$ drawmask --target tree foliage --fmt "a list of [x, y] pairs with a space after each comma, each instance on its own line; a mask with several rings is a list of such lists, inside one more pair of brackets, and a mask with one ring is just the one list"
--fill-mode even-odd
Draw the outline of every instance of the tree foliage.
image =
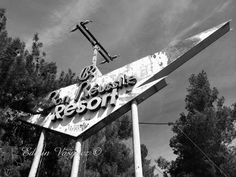
[[[117, 177], [117, 176], [124, 177], [134, 177], [135, 175], [134, 163], [133, 158], [133, 154], [130, 148], [132, 148], [127, 146], [125, 141], [129, 141], [131, 137], [132, 133], [132, 126], [131, 121], [129, 116], [125, 115], [120, 118], [116, 121], [111, 124], [112, 125], [107, 126], [96, 135], [92, 136], [89, 140], [90, 144], [89, 152], [93, 151], [94, 148], [99, 147], [103, 150], [100, 156], [88, 155], [87, 171], [89, 171], [85, 177]], [[154, 168], [156, 167], [150, 165], [150, 160], [147, 159], [148, 151], [146, 146], [143, 143], [141, 146], [142, 162], [143, 170], [144, 177], [154, 177]]]
[[[77, 78], [75, 78], [75, 74], [70, 70], [66, 73], [62, 71], [59, 78], [57, 78], [57, 68], [56, 63], [47, 61], [47, 58], [45, 53], [41, 51], [43, 44], [40, 42], [38, 33], [34, 35], [32, 43], [32, 48], [29, 50], [25, 48], [25, 44], [18, 38], [9, 37], [6, 30], [6, 22], [7, 20], [4, 9], [0, 9], [0, 153], [1, 157], [0, 162], [0, 177], [11, 176], [27, 176], [32, 160], [33, 156], [23, 156], [22, 148], [28, 146], [32, 148], [36, 147], [40, 132], [40, 130], [17, 121], [18, 117], [22, 116], [22, 111], [29, 113], [35, 113], [35, 107], [42, 106], [44, 102], [43, 101], [44, 96], [49, 92], [58, 88], [77, 82]], [[55, 135], [52, 139], [51, 143], [56, 145], [61, 143], [56, 143]], [[67, 142], [58, 136], [58, 140], [63, 140], [60, 142]], [[57, 163], [53, 163], [54, 166], [57, 166]], [[48, 148], [52, 147], [49, 143]], [[46, 162], [50, 162], [49, 158]]]
[[173, 150], [173, 151], [177, 156], [176, 161], [168, 162], [160, 158], [156, 162], [173, 177], [216, 177], [227, 177], [232, 177], [236, 175], [236, 163], [235, 148], [233, 148], [231, 144], [236, 136], [235, 126], [234, 122], [236, 119], [235, 114], [236, 108], [235, 103], [232, 107], [224, 106], [224, 98], [218, 96], [218, 92], [216, 88], [211, 88], [206, 73], [203, 71], [197, 75], [192, 74], [189, 80], [190, 85], [187, 89], [188, 93], [185, 100], [187, 113], [181, 113], [180, 118], [175, 123], [172, 128], [172, 130], [175, 134], [170, 141], [170, 146]]
[[[41, 130], [32, 126], [18, 122], [18, 118], [26, 113], [33, 114], [38, 114], [38, 107], [51, 111], [50, 103], [44, 100], [45, 95], [49, 92], [78, 82], [76, 75], [70, 68], [67, 72], [62, 71], [58, 75], [56, 63], [48, 61], [46, 53], [42, 52], [43, 43], [40, 41], [39, 34], [36, 33], [33, 37], [31, 49], [25, 49], [25, 43], [18, 38], [13, 38], [8, 36], [6, 28], [6, 18], [4, 9], [0, 9], [0, 177], [9, 177], [7, 176], [19, 177], [28, 176], [29, 170], [33, 159], [33, 155], [24, 155], [24, 149], [28, 148], [29, 152], [33, 152], [36, 148]], [[134, 176], [133, 154], [130, 148], [125, 141], [131, 138], [132, 128], [130, 122], [129, 117], [125, 116], [105, 127], [103, 130], [89, 139], [89, 152], [92, 152], [97, 147], [101, 148], [102, 152], [99, 156], [89, 153], [88, 157], [86, 177], [90, 177], [94, 176], [107, 177], [117, 176], [124, 177], [129, 177]], [[67, 137], [48, 132], [46, 132], [46, 138], [44, 152], [49, 152], [48, 155], [43, 156], [38, 174], [39, 177], [45, 177], [70, 176], [71, 164], [73, 156], [59, 156], [55, 149], [58, 147], [70, 152], [73, 151], [75, 141]], [[144, 177], [153, 177], [154, 167], [150, 166], [150, 160], [146, 159], [148, 152], [146, 147], [142, 144], [142, 159], [144, 166]]]

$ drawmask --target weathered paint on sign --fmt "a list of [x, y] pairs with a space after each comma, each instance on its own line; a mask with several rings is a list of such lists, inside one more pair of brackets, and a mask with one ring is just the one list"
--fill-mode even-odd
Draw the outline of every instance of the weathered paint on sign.
[[[166, 86], [165, 77], [202, 50], [230, 30], [229, 22], [225, 22], [225, 23], [182, 41], [177, 42], [161, 51], [149, 56], [145, 57], [102, 76], [100, 75], [89, 78], [87, 75], [88, 69], [82, 70], [81, 80], [90, 80], [81, 88], [83, 82], [59, 89], [56, 100], [60, 100], [58, 104], [47, 116], [37, 115], [22, 118], [22, 120], [34, 125], [40, 126], [54, 131], [76, 137], [81, 136], [82, 138], [86, 138], [102, 128], [116, 119], [126, 112], [130, 110], [130, 105], [133, 100], [135, 100], [140, 103], [161, 89]], [[102, 89], [107, 87], [109, 91], [99, 92], [95, 94], [96, 90], [95, 86]], [[82, 91], [78, 94], [78, 90]], [[60, 101], [64, 100], [64, 103]], [[111, 89], [110, 87], [115, 87]]]

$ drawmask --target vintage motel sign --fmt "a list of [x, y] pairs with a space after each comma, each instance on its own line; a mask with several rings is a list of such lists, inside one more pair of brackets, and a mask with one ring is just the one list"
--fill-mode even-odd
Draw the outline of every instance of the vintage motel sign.
[[104, 75], [95, 74], [100, 71], [93, 65], [85, 67], [79, 75], [80, 83], [59, 89], [49, 94], [47, 98], [54, 102], [56, 106], [47, 116], [40, 115], [35, 115], [28, 117], [23, 117], [20, 119], [31, 124], [43, 127], [50, 130], [69, 135], [73, 137], [80, 137], [85, 139], [130, 110], [132, 101], [136, 100], [138, 104], [146, 99], [161, 89], [166, 86], [165, 77], [202, 50], [222, 36], [230, 30], [229, 21], [201, 33], [169, 46], [161, 51], [138, 60], [131, 63]]

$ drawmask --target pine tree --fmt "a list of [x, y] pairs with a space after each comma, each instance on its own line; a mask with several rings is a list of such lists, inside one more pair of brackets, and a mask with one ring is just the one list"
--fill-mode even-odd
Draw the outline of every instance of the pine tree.
[[143, 175], [145, 177], [155, 177], [154, 174], [155, 166], [153, 166], [155, 165], [151, 166], [151, 160], [149, 160], [147, 159], [148, 151], [147, 147], [143, 144], [141, 146], [141, 155], [142, 159]]
[[89, 152], [91, 152], [98, 147], [101, 148], [102, 153], [98, 156], [94, 156], [94, 154], [89, 154], [87, 163], [86, 167], [89, 172], [86, 176], [94, 176], [96, 173], [100, 176], [109, 177], [123, 175], [131, 167], [132, 163], [132, 158], [131, 151], [122, 140], [126, 140], [131, 137], [132, 128], [129, 122], [130, 118], [128, 116], [124, 116], [107, 126], [95, 135], [89, 138]]
[[[99, 156], [95, 156], [92, 154], [88, 155], [87, 168], [88, 173], [86, 173], [86, 177], [92, 177], [96, 176], [107, 177], [117, 176], [126, 177], [135, 177], [135, 171], [134, 164], [133, 155], [132, 151], [125, 141], [129, 141], [132, 135], [132, 126], [131, 117], [125, 115], [120, 118], [107, 126], [97, 134], [93, 136], [89, 139], [90, 145], [89, 152], [92, 152], [96, 147], [100, 147], [102, 152]], [[147, 159], [148, 151], [146, 146], [142, 143], [141, 149], [143, 172], [144, 177], [155, 177], [154, 172], [155, 166], [151, 166], [151, 161]]]
[[[32, 126], [27, 125], [17, 121], [19, 116], [22, 116], [23, 112], [34, 114], [38, 106], [39, 107], [47, 107], [47, 103], [43, 99], [45, 95], [49, 92], [59, 88], [76, 82], [74, 75], [75, 75], [71, 70], [64, 75], [69, 76], [69, 80], [65, 81], [65, 76], [61, 77], [62, 80], [57, 79], [57, 67], [55, 62], [47, 62], [46, 55], [45, 53], [41, 51], [43, 45], [39, 39], [39, 35], [36, 33], [33, 38], [32, 47], [31, 51], [25, 50], [25, 44], [18, 38], [12, 38], [8, 36], [5, 25], [7, 20], [4, 9], [0, 9], [0, 129], [1, 137], [0, 142], [1, 156], [3, 153], [3, 158], [1, 158], [0, 167], [0, 174], [3, 176], [10, 175], [5, 173], [11, 172], [10, 176], [27, 176], [33, 157], [31, 156], [24, 157], [22, 154], [22, 148], [26, 146], [36, 147], [39, 136], [41, 130]], [[57, 137], [49, 135], [51, 143], [55, 142]], [[60, 137], [62, 143], [69, 142]], [[56, 168], [60, 165], [56, 163], [53, 163]], [[52, 144], [48, 144], [49, 148], [52, 148]]]
[[234, 127], [235, 115], [235, 105], [231, 107], [224, 106], [224, 98], [218, 96], [218, 92], [216, 88], [211, 88], [206, 73], [203, 71], [197, 75], [192, 75], [189, 80], [190, 85], [187, 90], [188, 93], [185, 100], [187, 113], [181, 113], [180, 117], [173, 126], [172, 129], [175, 134], [176, 135], [170, 139], [170, 146], [178, 157], [170, 163], [165, 163], [167, 166], [161, 166], [170, 173], [172, 177], [211, 177], [236, 176], [236, 167], [235, 169], [236, 162], [235, 153], [236, 153], [235, 149], [230, 146], [232, 141], [236, 136], [236, 132]]
[[[32, 114], [37, 114], [41, 113], [46, 114], [52, 109], [52, 105], [44, 99], [45, 95], [52, 91], [78, 82], [76, 75], [70, 68], [67, 72], [62, 71], [58, 76], [56, 63], [48, 61], [47, 56], [42, 50], [43, 44], [40, 40], [38, 32], [33, 37], [32, 48], [29, 50], [25, 48], [25, 43], [18, 38], [12, 38], [8, 36], [6, 29], [6, 23], [5, 10], [0, 8], [0, 150], [1, 154], [0, 163], [0, 177], [10, 176], [19, 177], [27, 176], [34, 156], [23, 156], [24, 151], [23, 148], [31, 148], [32, 152], [37, 145], [41, 129], [16, 121], [21, 116]], [[102, 154], [96, 156], [89, 154], [87, 166], [88, 175], [94, 176], [95, 175], [105, 177], [118, 176], [127, 177], [134, 176], [134, 172], [133, 157], [130, 148], [126, 145], [125, 141], [131, 137], [132, 130], [129, 118], [126, 116], [112, 123], [97, 134], [89, 139], [90, 145], [89, 152], [93, 152], [94, 148], [99, 147], [102, 149]], [[46, 177], [69, 176], [70, 174], [72, 157], [58, 156], [55, 150], [56, 147], [67, 148], [73, 150], [75, 142], [67, 137], [52, 133], [46, 132], [46, 146], [45, 150], [50, 152], [50, 155], [43, 157], [38, 175], [40, 177]], [[147, 150], [143, 145], [141, 150], [145, 151], [143, 157], [144, 171], [148, 173], [145, 177], [152, 177], [153, 167], [150, 167], [150, 161], [146, 159], [147, 154]], [[43, 112], [38, 112], [38, 107], [43, 108]]]

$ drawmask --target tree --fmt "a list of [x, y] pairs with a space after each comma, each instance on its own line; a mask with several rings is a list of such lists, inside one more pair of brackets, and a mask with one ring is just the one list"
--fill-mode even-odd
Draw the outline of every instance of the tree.
[[[34, 114], [39, 106], [42, 107], [47, 107], [47, 103], [43, 99], [46, 94], [51, 91], [76, 82], [75, 74], [70, 69], [63, 77], [61, 73], [60, 79], [57, 79], [57, 68], [56, 63], [46, 61], [46, 54], [41, 51], [43, 44], [40, 42], [38, 34], [34, 34], [31, 51], [25, 50], [25, 44], [18, 38], [12, 38], [8, 36], [5, 25], [7, 20], [4, 9], [0, 9], [0, 130], [1, 134], [0, 144], [1, 154], [4, 155], [0, 163], [0, 172], [1, 176], [27, 176], [28, 174], [32, 159], [32, 156], [24, 157], [22, 154], [22, 148], [26, 146], [36, 147], [40, 132], [40, 129], [27, 125], [17, 121], [19, 116], [26, 115], [23, 112]], [[56, 138], [61, 139], [60, 143], [67, 142], [69, 145], [68, 141], [62, 140], [62, 137]], [[51, 139], [51, 143], [56, 142], [54, 135]], [[58, 167], [61, 164], [53, 163], [53, 165]], [[49, 142], [48, 148], [52, 148]], [[12, 173], [6, 175], [6, 171]]]
[[151, 160], [147, 159], [148, 151], [147, 147], [143, 144], [141, 144], [141, 156], [142, 160], [143, 174], [144, 177], [155, 177], [154, 174], [155, 166], [153, 166], [155, 165], [151, 166]]
[[[172, 177], [197, 177], [199, 176], [204, 177], [236, 176], [236, 166], [235, 149], [230, 146], [232, 141], [236, 136], [236, 132], [234, 128], [234, 121], [236, 120], [235, 113], [236, 109], [235, 104], [231, 107], [224, 106], [224, 97], [218, 97], [218, 92], [216, 88], [211, 88], [206, 73], [203, 71], [197, 75], [192, 74], [189, 80], [190, 85], [187, 90], [188, 93], [185, 100], [187, 113], [181, 113], [180, 118], [175, 123], [172, 128], [172, 130], [176, 135], [170, 139], [170, 146], [177, 157], [175, 161], [165, 163], [162, 167], [167, 170]], [[157, 161], [161, 163], [160, 158]]]
[[[27, 176], [32, 162], [33, 156], [24, 156], [24, 148], [28, 148], [32, 152], [37, 145], [41, 129], [16, 121], [21, 116], [36, 114], [46, 114], [51, 111], [54, 105], [44, 99], [49, 92], [78, 82], [76, 75], [70, 68], [67, 72], [62, 71], [58, 75], [56, 63], [48, 61], [47, 56], [42, 50], [43, 45], [37, 32], [33, 37], [31, 50], [25, 49], [25, 43], [18, 38], [12, 38], [8, 36], [5, 25], [7, 21], [4, 9], [0, 9], [0, 151], [3, 158], [0, 158], [0, 177], [4, 177], [8, 175], [16, 177]], [[93, 152], [94, 148], [99, 147], [103, 150], [99, 156], [89, 155], [88, 157], [87, 170], [89, 171], [86, 175], [106, 177], [117, 176], [127, 177], [134, 176], [133, 156], [130, 149], [124, 142], [131, 137], [132, 129], [129, 118], [125, 116], [107, 126], [96, 135], [89, 139], [90, 145], [89, 152]], [[38, 176], [46, 177], [69, 176], [71, 168], [71, 161], [72, 157], [64, 156], [59, 156], [55, 149], [57, 147], [66, 148], [73, 151], [75, 142], [69, 138], [53, 133], [46, 132], [46, 146], [44, 150], [50, 154], [44, 156], [41, 165]], [[150, 161], [146, 159], [148, 151], [146, 147], [142, 146], [143, 155], [144, 171], [149, 174], [144, 177], [152, 177], [154, 168], [150, 166]], [[37, 108], [41, 108], [44, 110], [39, 112]]]
[[156, 163], [159, 167], [160, 168], [163, 170], [165, 170], [163, 173], [163, 177], [168, 177], [167, 172], [167, 170], [169, 170], [171, 163], [169, 162], [164, 158], [160, 156], [157, 160], [155, 160]]
[[[126, 145], [125, 141], [130, 139], [132, 134], [132, 130], [131, 117], [125, 115], [120, 118], [104, 128], [98, 134], [94, 135], [89, 139], [90, 145], [89, 152], [92, 152], [94, 148], [99, 147], [102, 149], [102, 153], [98, 156], [94, 156], [93, 154], [89, 154], [86, 168], [89, 173], [86, 173], [86, 177], [113, 177], [111, 176], [118, 177], [116, 176], [125, 177], [135, 177], [135, 171], [133, 158], [133, 154], [130, 148]], [[148, 151], [146, 146], [142, 143], [141, 149], [143, 172], [144, 177], [155, 177], [154, 172], [155, 166], [150, 166], [150, 160], [147, 159]]]
[[131, 137], [132, 129], [131, 125], [129, 122], [130, 118], [128, 116], [124, 116], [107, 126], [95, 135], [89, 138], [89, 152], [93, 152], [96, 147], [100, 147], [102, 151], [101, 155], [95, 156], [93, 154], [89, 154], [87, 163], [86, 167], [93, 175], [97, 173], [103, 177], [109, 177], [121, 175], [124, 175], [131, 166], [132, 164], [132, 158], [130, 149], [126, 145], [122, 140], [126, 140]]

